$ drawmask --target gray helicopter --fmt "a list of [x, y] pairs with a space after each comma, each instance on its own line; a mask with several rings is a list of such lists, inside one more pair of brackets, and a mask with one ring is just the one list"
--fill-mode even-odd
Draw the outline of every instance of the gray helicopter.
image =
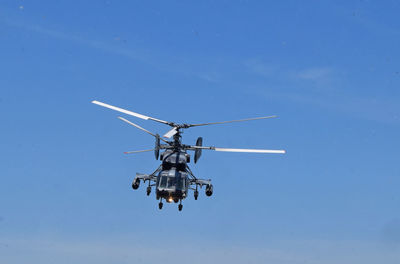
[[[101, 102], [97, 101], [92, 101], [92, 103], [129, 115], [137, 117], [146, 120], [151, 120], [168, 125], [173, 128], [162, 137], [149, 131], [130, 121], [122, 117], [117, 117], [121, 120], [151, 135], [155, 138], [155, 145], [154, 149], [132, 151], [124, 152], [127, 154], [154, 151], [156, 160], [160, 159], [162, 163], [152, 174], [145, 174], [137, 173], [132, 183], [132, 189], [138, 189], [141, 181], [148, 184], [146, 191], [149, 196], [153, 187], [155, 187], [156, 199], [159, 200], [159, 209], [163, 208], [163, 199], [169, 203], [179, 203], [178, 208], [180, 212], [183, 207], [182, 202], [188, 195], [189, 190], [193, 190], [195, 200], [197, 200], [199, 195], [198, 188], [205, 186], [205, 194], [210, 197], [213, 193], [213, 186], [210, 180], [196, 178], [187, 164], [190, 163], [190, 156], [186, 151], [194, 151], [194, 163], [197, 163], [202, 153], [202, 149], [226, 152], [270, 153], [284, 154], [285, 150], [246, 149], [220, 148], [212, 146], [202, 146], [203, 141], [202, 136], [198, 138], [195, 145], [188, 145], [182, 144], [181, 138], [182, 130], [192, 127], [209, 125], [230, 123], [272, 118], [277, 116], [269, 116], [228, 121], [196, 124], [179, 124], [158, 119], [140, 114]], [[160, 150], [165, 150], [161, 155]], [[174, 139], [170, 141], [165, 139]]]

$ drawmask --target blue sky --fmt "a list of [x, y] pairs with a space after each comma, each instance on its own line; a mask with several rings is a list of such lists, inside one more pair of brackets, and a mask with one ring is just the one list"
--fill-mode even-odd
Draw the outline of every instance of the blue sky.
[[[1, 174], [0, 197], [0, 263], [175, 263], [178, 256], [195, 263], [338, 263], [400, 263], [400, 171], [399, 167], [400, 97], [400, 26], [398, 1], [232, 1], [110, 1], [75, 3], [68, 1], [1, 1], [0, 6], [0, 68]], [[204, 152], [199, 164], [190, 166], [197, 177], [212, 178], [215, 193], [210, 199], [201, 192], [198, 202], [191, 197], [184, 201], [184, 210], [179, 213], [175, 205], [166, 204], [160, 212], [154, 196], [146, 197], [144, 187], [135, 192], [129, 186], [136, 172], [152, 172], [159, 164], [150, 153], [126, 156], [123, 151], [151, 148], [154, 143], [150, 136], [118, 120], [118, 113], [90, 104], [95, 99], [165, 120], [194, 123], [219, 121], [276, 114], [280, 118], [237, 124], [193, 128], [184, 132], [184, 143], [191, 144], [201, 135], [205, 144], [223, 147], [286, 149], [286, 155], [270, 155]], [[126, 117], [153, 132], [165, 133], [169, 128], [157, 123]]]

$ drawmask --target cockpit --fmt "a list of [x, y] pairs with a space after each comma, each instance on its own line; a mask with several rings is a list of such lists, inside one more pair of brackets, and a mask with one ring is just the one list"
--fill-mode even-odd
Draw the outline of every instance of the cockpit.
[[180, 189], [180, 190], [185, 189], [185, 183], [186, 179], [185, 177], [177, 176], [169, 176], [165, 175], [160, 177], [159, 186], [161, 188], [165, 188], [169, 189], [173, 188]]

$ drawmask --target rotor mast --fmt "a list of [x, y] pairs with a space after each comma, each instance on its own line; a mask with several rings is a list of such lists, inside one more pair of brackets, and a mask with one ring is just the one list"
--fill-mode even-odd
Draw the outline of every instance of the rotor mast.
[[173, 145], [175, 151], [179, 151], [183, 146], [182, 147], [181, 137], [182, 139], [181, 133], [183, 133], [183, 130], [182, 132], [180, 126], [176, 126], [178, 127], [175, 127], [177, 132], [173, 135], [173, 140], [174, 138]]

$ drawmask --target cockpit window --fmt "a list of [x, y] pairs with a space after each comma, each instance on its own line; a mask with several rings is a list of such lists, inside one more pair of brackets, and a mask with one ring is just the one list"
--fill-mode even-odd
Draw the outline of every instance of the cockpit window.
[[168, 181], [167, 186], [169, 188], [175, 186], [176, 181], [175, 178], [176, 177], [168, 177]]
[[177, 183], [177, 188], [182, 190], [185, 189], [185, 178], [179, 178], [178, 185]]
[[164, 188], [170, 188], [175, 187], [178, 189], [184, 189], [185, 187], [185, 178], [178, 177], [172, 176], [162, 176], [160, 180], [160, 182], [159, 187]]
[[160, 187], [166, 187], [167, 182], [167, 178], [169, 177], [165, 176], [162, 176], [161, 178]]

